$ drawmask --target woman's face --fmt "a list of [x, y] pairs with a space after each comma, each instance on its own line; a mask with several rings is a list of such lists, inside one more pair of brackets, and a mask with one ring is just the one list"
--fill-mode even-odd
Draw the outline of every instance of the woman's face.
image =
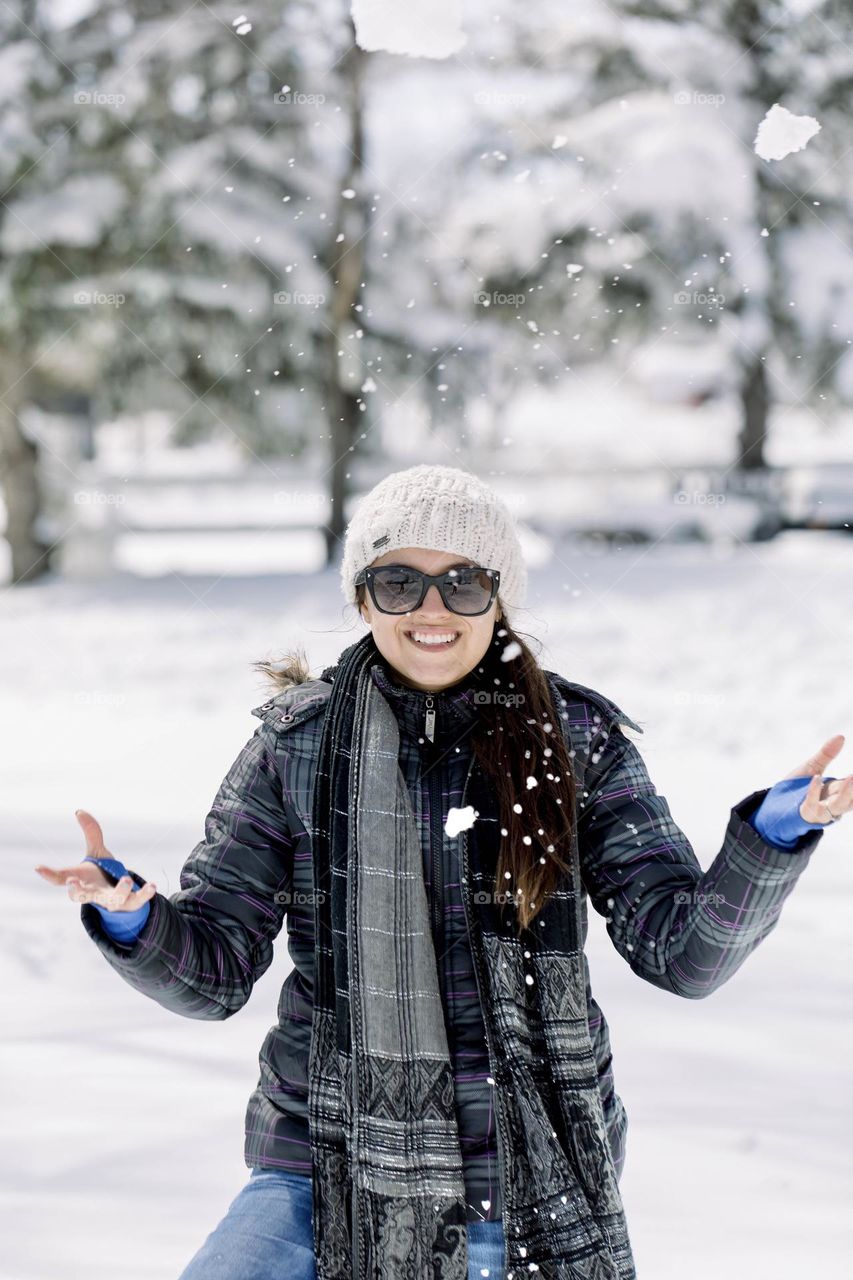
[[[377, 648], [406, 684], [418, 689], [435, 692], [454, 684], [469, 672], [482, 660], [490, 644], [496, 619], [500, 616], [497, 596], [486, 613], [475, 616], [462, 616], [446, 608], [436, 585], [431, 585], [419, 609], [410, 613], [397, 615], [387, 614], [376, 609], [367, 589], [360, 610], [363, 618], [371, 628]], [[416, 568], [428, 574], [438, 574], [456, 567], [473, 565], [475, 561], [453, 554], [417, 548], [405, 548], [386, 553], [371, 562], [371, 567], [393, 564]], [[432, 647], [418, 644], [417, 634], [434, 636], [454, 635], [453, 643]]]

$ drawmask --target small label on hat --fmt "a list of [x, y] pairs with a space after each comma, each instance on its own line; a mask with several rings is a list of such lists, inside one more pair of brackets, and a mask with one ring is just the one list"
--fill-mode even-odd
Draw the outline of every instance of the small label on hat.
[[372, 547], [376, 549], [388, 542], [390, 539], [390, 534], [387, 532], [372, 542]]

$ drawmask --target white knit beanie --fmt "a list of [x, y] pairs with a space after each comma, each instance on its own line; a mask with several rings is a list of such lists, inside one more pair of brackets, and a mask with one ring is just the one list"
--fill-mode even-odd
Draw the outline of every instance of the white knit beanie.
[[527, 573], [514, 519], [505, 503], [489, 486], [472, 473], [452, 466], [421, 464], [388, 475], [363, 497], [346, 529], [341, 574], [342, 590], [347, 601], [356, 604], [354, 580], [359, 572], [385, 553], [406, 547], [436, 550], [469, 558], [483, 567], [497, 569], [501, 575], [499, 596], [508, 614], [523, 604], [527, 583]]

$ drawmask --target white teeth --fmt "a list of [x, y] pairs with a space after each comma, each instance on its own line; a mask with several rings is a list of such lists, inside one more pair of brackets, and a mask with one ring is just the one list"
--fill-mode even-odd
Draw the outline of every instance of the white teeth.
[[438, 635], [431, 633], [419, 633], [415, 632], [410, 634], [415, 641], [428, 645], [437, 645], [444, 644], [454, 641], [458, 633], [449, 633]]

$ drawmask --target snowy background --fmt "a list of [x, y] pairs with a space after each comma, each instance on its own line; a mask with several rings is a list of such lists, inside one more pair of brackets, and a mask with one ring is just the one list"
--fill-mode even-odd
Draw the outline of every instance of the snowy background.
[[[82, 852], [73, 808], [86, 806], [102, 821], [109, 848], [171, 893], [220, 779], [256, 723], [248, 710], [264, 698], [248, 662], [300, 639], [319, 669], [357, 635], [331, 571], [309, 575], [118, 577], [96, 587], [55, 583], [4, 597], [5, 675], [2, 696], [4, 803], [4, 1048], [2, 1211], [5, 1246], [0, 1272], [7, 1280], [108, 1280], [118, 1265], [131, 1280], [176, 1276], [249, 1175], [242, 1162], [243, 1110], [257, 1078], [257, 1054], [289, 965], [285, 944], [244, 1010], [226, 1023], [199, 1024], [177, 1018], [130, 991], [99, 957], [80, 926], [78, 909], [33, 874], [36, 861], [65, 866]], [[623, 1189], [640, 1276], [710, 1280], [723, 1272], [768, 1280], [838, 1270], [850, 1251], [853, 952], [848, 907], [853, 891], [853, 847], [841, 825], [825, 835], [772, 933], [729, 984], [705, 1002], [682, 1001], [640, 982], [614, 952], [601, 919], [591, 912], [589, 952], [594, 991], [611, 1024], [616, 1080], [631, 1122]], [[533, 573], [527, 630], [543, 639], [545, 664], [609, 694], [646, 727], [641, 746], [653, 778], [707, 867], [719, 848], [731, 804], [788, 772], [834, 731], [852, 732], [850, 600], [837, 586], [850, 572], [850, 551], [840, 535], [796, 533], [764, 546], [709, 554], [693, 547], [550, 559]]]
[[[531, 575], [523, 632], [541, 642], [543, 665], [603, 691], [646, 727], [640, 750], [704, 867], [717, 853], [732, 804], [791, 771], [836, 731], [848, 735], [834, 775], [853, 770], [853, 540], [853, 173], [849, 116], [853, 23], [839, 0], [756, 4], [604, 3], [362, 0], [191, 6], [52, 0], [37, 7], [11, 1], [0, 11], [0, 455], [7, 538], [0, 548], [3, 889], [3, 1085], [0, 1095], [0, 1280], [163, 1280], [178, 1274], [244, 1183], [243, 1115], [289, 961], [284, 941], [247, 1007], [224, 1024], [183, 1021], [129, 990], [90, 945], [73, 904], [33, 873], [36, 862], [62, 867], [83, 855], [74, 808], [94, 812], [115, 855], [171, 894], [221, 778], [257, 723], [249, 713], [267, 694], [249, 664], [303, 644], [317, 672], [363, 632], [338, 589], [339, 534], [359, 495], [390, 470], [424, 460], [467, 466], [495, 485], [517, 516]], [[773, 932], [730, 983], [705, 1002], [683, 1001], [639, 981], [621, 960], [592, 912], [589, 949], [594, 992], [611, 1025], [616, 1083], [630, 1116], [623, 1194], [641, 1280], [781, 1279], [842, 1272], [851, 1255], [853, 979], [851, 818], [825, 835]]]

